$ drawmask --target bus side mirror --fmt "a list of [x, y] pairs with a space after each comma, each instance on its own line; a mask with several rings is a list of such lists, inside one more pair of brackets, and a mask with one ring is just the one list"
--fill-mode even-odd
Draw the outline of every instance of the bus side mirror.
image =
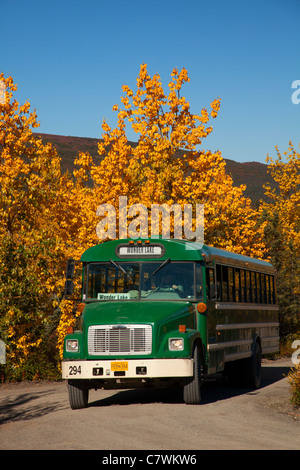
[[210, 299], [211, 300], [215, 301], [217, 298], [217, 289], [214, 283], [212, 286], [211, 284], [211, 288]]
[[66, 279], [65, 284], [65, 288], [64, 295], [72, 295], [74, 291], [74, 284], [73, 279], [75, 268], [75, 262], [73, 259], [69, 259], [67, 263], [67, 266], [65, 275]]
[[65, 295], [72, 295], [74, 291], [74, 284], [72, 279], [67, 279], [65, 282]]
[[67, 263], [66, 275], [66, 279], [68, 280], [72, 279], [74, 275], [75, 265], [75, 261], [73, 259], [69, 259]]

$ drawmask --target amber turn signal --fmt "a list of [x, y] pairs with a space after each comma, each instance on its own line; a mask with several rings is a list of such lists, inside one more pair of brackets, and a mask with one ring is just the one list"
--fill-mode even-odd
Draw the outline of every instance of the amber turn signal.
[[207, 307], [205, 303], [200, 302], [200, 303], [197, 304], [197, 309], [199, 313], [204, 313], [206, 311]]
[[186, 332], [186, 325], [179, 325], [179, 332], [184, 333]]

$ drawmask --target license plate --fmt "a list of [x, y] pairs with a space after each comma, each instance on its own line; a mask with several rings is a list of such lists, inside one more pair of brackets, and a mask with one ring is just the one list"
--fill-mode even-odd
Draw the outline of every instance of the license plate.
[[111, 362], [111, 370], [114, 371], [128, 371], [128, 362], [126, 361], [121, 361], [119, 362]]

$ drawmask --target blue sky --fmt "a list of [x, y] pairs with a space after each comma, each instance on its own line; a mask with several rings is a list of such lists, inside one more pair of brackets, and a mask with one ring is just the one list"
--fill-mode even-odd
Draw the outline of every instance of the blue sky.
[[[0, 69], [6, 76], [11, 75], [18, 86], [17, 98], [22, 102], [29, 100], [33, 109], [37, 110], [41, 133], [101, 138], [103, 117], [114, 127], [117, 113], [112, 112], [112, 106], [120, 102], [122, 84], [134, 87], [141, 63], [147, 63], [149, 74], [159, 73], [165, 87], [169, 81], [172, 69], [186, 67], [191, 81], [183, 87], [183, 94], [190, 102], [192, 111], [199, 114], [203, 106], [209, 108], [214, 98], [221, 97], [221, 109], [217, 118], [212, 121], [214, 132], [202, 142], [203, 149], [220, 150], [223, 156], [239, 162], [254, 161], [265, 163], [266, 155], [276, 156], [275, 145], [283, 152], [291, 139], [297, 149], [300, 142], [300, 104], [292, 103], [292, 83], [300, 78], [300, 0], [185, 0], [153, 0], [148, 2], [132, 0], [100, 0], [70, 1], [0, 0], [1, 31]], [[128, 132], [129, 140], [138, 140], [134, 133]]]

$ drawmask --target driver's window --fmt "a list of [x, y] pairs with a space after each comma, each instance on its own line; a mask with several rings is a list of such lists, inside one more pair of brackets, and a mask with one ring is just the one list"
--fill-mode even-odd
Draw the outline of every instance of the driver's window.
[[196, 298], [203, 298], [203, 287], [202, 272], [202, 268], [200, 264], [196, 263]]

